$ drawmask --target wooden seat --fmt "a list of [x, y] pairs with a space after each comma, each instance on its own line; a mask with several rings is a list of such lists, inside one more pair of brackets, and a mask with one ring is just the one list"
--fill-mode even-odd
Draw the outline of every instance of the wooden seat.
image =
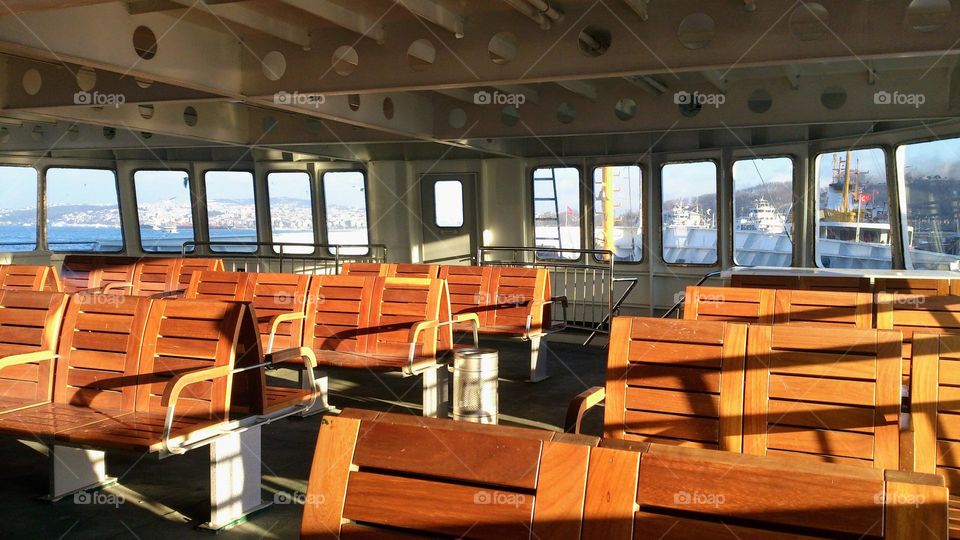
[[[310, 472], [301, 527], [301, 538], [312, 540], [342, 538], [536, 538], [626, 540], [642, 538], [713, 538], [746, 539], [875, 538], [904, 539], [947, 533], [947, 492], [941, 479], [932, 475], [866, 469], [834, 464], [801, 462], [774, 457], [737, 455], [710, 450], [611, 440], [560, 434], [548, 431], [419, 418], [406, 415], [349, 409], [321, 425]], [[417, 504], [397, 505], [403, 499]]]
[[775, 295], [774, 324], [783, 324], [813, 326], [842, 326], [868, 329], [873, 327], [873, 294], [863, 292], [844, 292], [804, 290], [778, 290]]
[[132, 282], [137, 260], [131, 257], [123, 257], [92, 255], [69, 255], [64, 258], [61, 271], [64, 292], [73, 293], [84, 291], [96, 291], [101, 290], [112, 284], [118, 287], [122, 287]]
[[55, 292], [39, 292], [15, 290], [0, 290], [0, 411], [7, 411], [50, 401], [55, 357], [64, 312], [68, 299], [66, 294]]
[[752, 274], [734, 273], [731, 277], [731, 286], [741, 288], [770, 289], [800, 289], [800, 280], [798, 276], [792, 275], [768, 275]]
[[803, 290], [833, 292], [861, 292], [868, 293], [872, 291], [871, 281], [869, 277], [846, 276], [800, 276], [798, 289]]
[[744, 399], [744, 453], [760, 455], [777, 455], [810, 460], [835, 462], [867, 467], [896, 469], [898, 465], [900, 392], [899, 388], [900, 332], [857, 329], [830, 328], [829, 332], [813, 332], [808, 328], [785, 325], [749, 327]]
[[358, 276], [363, 277], [370, 276], [374, 277], [383, 276], [387, 276], [389, 271], [389, 264], [373, 263], [344, 263], [341, 267], [339, 275], [350, 276]]
[[[604, 437], [709, 448], [740, 452], [742, 447], [743, 371], [746, 348], [746, 325], [732, 323], [646, 318], [616, 317], [612, 326], [605, 387], [595, 387], [580, 396], [595, 405], [605, 394]], [[585, 410], [578, 405], [568, 423], [574, 431], [579, 431], [579, 421]]]
[[921, 295], [944, 296], [952, 294], [950, 291], [951, 281], [947, 279], [907, 278], [876, 278], [874, 285], [875, 292], [880, 293], [884, 293], [914, 295]]
[[709, 320], [749, 323], [772, 323], [774, 318], [775, 296], [776, 291], [769, 289], [722, 287], [699, 287], [691, 286], [686, 288], [684, 299], [683, 316], [685, 320]]
[[911, 418], [913, 453], [912, 470], [923, 473], [935, 473], [944, 477], [950, 493], [950, 538], [960, 538], [960, 335], [932, 334], [917, 332], [913, 334], [913, 370], [911, 398]]
[[0, 265], [0, 289], [13, 289], [34, 291], [61, 292], [63, 287], [55, 267], [38, 265]]
[[341, 268], [340, 275], [385, 277], [436, 278], [439, 276], [439, 265], [405, 263], [344, 263]]
[[876, 328], [881, 329], [891, 329], [900, 331], [903, 335], [902, 362], [902, 385], [908, 390], [911, 386], [913, 335], [918, 332], [929, 333], [948, 333], [960, 330], [960, 296], [933, 296], [924, 294], [882, 293], [877, 295], [877, 308]]

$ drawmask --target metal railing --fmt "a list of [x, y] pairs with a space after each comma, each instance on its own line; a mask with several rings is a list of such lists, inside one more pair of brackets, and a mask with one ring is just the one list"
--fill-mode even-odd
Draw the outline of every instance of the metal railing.
[[[555, 318], [564, 314], [562, 310], [553, 310], [554, 321], [563, 323], [569, 328], [585, 330], [592, 332], [583, 345], [588, 345], [598, 333], [609, 333], [610, 322], [639, 280], [635, 277], [615, 277], [614, 255], [611, 251], [592, 249], [574, 249], [539, 247], [517, 247], [483, 246], [478, 249], [477, 260], [481, 266], [519, 266], [548, 269], [551, 273], [551, 295], [556, 296], [566, 296], [568, 303], [566, 320], [560, 321]], [[618, 296], [614, 290], [617, 285], [627, 285]]]
[[367, 262], [382, 263], [387, 261], [387, 246], [382, 244], [322, 244], [287, 242], [202, 241], [189, 241], [182, 244], [181, 253], [184, 257], [195, 256], [202, 252], [206, 255], [222, 258], [226, 271], [270, 272], [279, 272], [305, 274], [338, 274], [343, 263], [356, 262]]

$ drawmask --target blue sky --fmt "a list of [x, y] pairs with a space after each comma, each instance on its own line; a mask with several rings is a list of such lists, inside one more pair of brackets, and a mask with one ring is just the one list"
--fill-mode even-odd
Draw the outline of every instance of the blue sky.
[[736, 161], [733, 168], [734, 189], [748, 189], [762, 184], [767, 185], [774, 183], [792, 183], [793, 175], [793, 161], [789, 158], [747, 159]]
[[678, 198], [689, 199], [702, 195], [716, 192], [717, 186], [717, 168], [715, 163], [711, 161], [702, 161], [704, 162], [674, 163], [665, 165], [662, 170], [662, 200], [672, 200]]

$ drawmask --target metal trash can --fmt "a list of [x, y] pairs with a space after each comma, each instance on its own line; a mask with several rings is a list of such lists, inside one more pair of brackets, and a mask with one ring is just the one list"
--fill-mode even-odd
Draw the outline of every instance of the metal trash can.
[[493, 349], [471, 348], [456, 351], [454, 355], [453, 370], [453, 419], [477, 423], [490, 424], [498, 424], [498, 351]]

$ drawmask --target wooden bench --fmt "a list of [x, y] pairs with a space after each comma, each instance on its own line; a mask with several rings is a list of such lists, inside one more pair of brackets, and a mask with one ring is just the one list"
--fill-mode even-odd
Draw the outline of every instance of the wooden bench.
[[344, 263], [341, 268], [340, 275], [387, 277], [436, 278], [439, 276], [439, 265], [404, 263]]
[[807, 290], [780, 290], [722, 287], [691, 287], [686, 288], [683, 315], [685, 320], [716, 320], [758, 324], [786, 324], [814, 326], [835, 325], [869, 328], [873, 327], [873, 295], [869, 293], [811, 291]]
[[899, 460], [900, 361], [901, 341], [899, 332], [834, 327], [828, 332], [811, 332], [808, 328], [785, 325], [764, 326], [754, 325], [749, 327], [744, 397], [744, 453], [762, 455], [780, 455], [800, 459], [835, 462], [878, 468], [898, 469]]
[[775, 289], [813, 290], [839, 292], [872, 292], [870, 278], [853, 276], [816, 276], [808, 275], [804, 276], [773, 274], [767, 275], [734, 273], [731, 277], [731, 287], [737, 287]]
[[[349, 409], [321, 425], [311, 469], [300, 535], [309, 540], [344, 538], [536, 538], [625, 540], [638, 538], [729, 539], [871, 538], [906, 539], [947, 533], [947, 493], [937, 476], [858, 468], [834, 464], [800, 462], [770, 457], [737, 455], [710, 450], [604, 440], [531, 429], [473, 424]], [[416, 503], [397, 508], [401, 499]]]
[[85, 292], [98, 292], [111, 284], [126, 284], [131, 283], [136, 266], [137, 258], [94, 255], [67, 255], [62, 262], [61, 277], [64, 292], [70, 293]]
[[449, 286], [451, 311], [455, 320], [468, 321], [467, 317], [476, 316], [480, 334], [510, 337], [518, 337], [531, 343], [529, 381], [536, 382], [547, 378], [547, 358], [546, 345], [541, 340], [550, 333], [562, 329], [553, 325], [551, 308], [558, 302], [565, 308], [567, 299], [560, 297], [552, 297], [549, 271], [545, 269], [489, 266], [485, 267], [457, 266], [450, 265], [440, 267], [440, 278], [446, 280]]
[[605, 387], [594, 387], [581, 394], [571, 406], [566, 424], [568, 431], [578, 432], [584, 412], [605, 398], [604, 419], [604, 437], [657, 442], [742, 452], [743, 379], [747, 330], [745, 325], [733, 323], [646, 318], [615, 317], [611, 331]]
[[70, 255], [64, 258], [62, 276], [65, 291], [70, 293], [83, 292], [95, 292], [146, 296], [157, 295], [174, 296], [183, 292], [189, 284], [193, 272], [204, 270], [223, 270], [223, 263], [221, 259], [209, 258], [163, 258], [149, 257], [138, 260], [133, 258], [89, 255]]
[[945, 279], [911, 278], [876, 278], [874, 281], [874, 290], [878, 293], [884, 293], [914, 295], [914, 294], [940, 296], [951, 295], [951, 280]]
[[918, 332], [913, 335], [913, 370], [911, 398], [912, 438], [913, 448], [911, 470], [923, 473], [935, 473], [943, 476], [950, 493], [950, 538], [960, 538], [960, 413], [960, 335], [926, 334]]
[[0, 265], [0, 288], [5, 290], [14, 289], [34, 291], [62, 292], [63, 287], [55, 267], [38, 265]]
[[0, 411], [8, 411], [50, 401], [54, 364], [63, 316], [68, 299], [66, 294], [55, 292], [40, 292], [6, 289], [0, 291]]
[[918, 332], [929, 333], [947, 333], [960, 331], [960, 297], [952, 296], [934, 296], [923, 294], [879, 293], [876, 302], [876, 327], [880, 329], [899, 330], [903, 334], [902, 382], [905, 393], [909, 392], [912, 367], [912, 353], [913, 335]]

